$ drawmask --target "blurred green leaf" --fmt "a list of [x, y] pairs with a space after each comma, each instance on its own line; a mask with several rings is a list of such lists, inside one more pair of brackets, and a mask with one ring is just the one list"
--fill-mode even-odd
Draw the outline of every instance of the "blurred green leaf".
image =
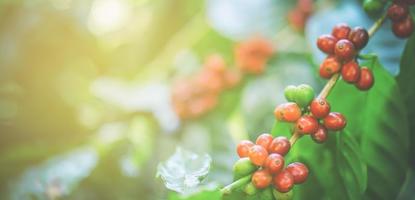
[[[408, 120], [411, 122], [415, 122], [415, 108], [414, 104], [415, 94], [415, 81], [414, 77], [415, 71], [415, 35], [414, 34], [408, 41], [401, 59], [400, 67], [401, 71], [397, 78], [397, 81], [403, 97], [406, 104], [406, 109], [408, 113]], [[415, 123], [411, 123], [409, 124], [410, 134], [410, 155], [415, 155]], [[410, 157], [412, 164], [415, 169], [415, 156]]]
[[168, 200], [220, 200], [222, 195], [220, 191], [217, 186], [212, 186], [214, 187], [201, 187], [199, 191], [193, 194], [188, 195], [184, 196], [177, 193], [172, 193], [174, 192], [169, 193], [169, 197]]
[[395, 199], [404, 180], [406, 171], [408, 166], [408, 142], [409, 136], [406, 112], [403, 106], [403, 101], [397, 84], [393, 77], [381, 66], [377, 59], [375, 59], [361, 64], [373, 69], [375, 80], [375, 84], [371, 90], [367, 92], [362, 92], [343, 81], [339, 81], [328, 98], [332, 106], [332, 110], [344, 113], [348, 120], [348, 128], [358, 140], [360, 143], [361, 153], [367, 165], [368, 181], [368, 186], [365, 196], [370, 199]]
[[198, 155], [192, 152], [177, 148], [176, 152], [165, 162], [159, 164], [157, 172], [157, 176], [162, 178], [167, 188], [183, 194], [189, 193], [193, 191], [198, 186], [199, 186], [206, 176], [208, 174], [212, 160], [210, 156], [206, 154], [204, 155]]

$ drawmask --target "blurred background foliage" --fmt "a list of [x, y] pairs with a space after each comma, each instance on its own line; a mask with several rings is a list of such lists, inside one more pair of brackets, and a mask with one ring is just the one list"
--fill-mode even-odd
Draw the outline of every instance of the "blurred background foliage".
[[[155, 178], [159, 162], [167, 160], [179, 145], [192, 153], [211, 155], [212, 163], [200, 163], [211, 166], [203, 190], [211, 190], [191, 199], [216, 199], [218, 195], [214, 188], [232, 182], [232, 165], [237, 158], [234, 144], [241, 139], [254, 138], [261, 133], [270, 132], [274, 124], [273, 111], [274, 106], [284, 101], [282, 90], [288, 85], [306, 83], [311, 85], [318, 91], [324, 82], [317, 77], [316, 68], [323, 57], [317, 50], [314, 44], [318, 35], [328, 32], [331, 26], [342, 21], [368, 28], [373, 21], [363, 13], [360, 1], [317, 0], [313, 2], [314, 13], [311, 17], [292, 14], [298, 6], [296, 1], [272, 0], [207, 0], [203, 1], [185, 0], [0, 0], [0, 199], [174, 199], [184, 199], [175, 193], [168, 191], [161, 180]], [[171, 101], [171, 92], [175, 82], [189, 77], [202, 70], [207, 58], [214, 53], [222, 56], [228, 69], [235, 69], [235, 46], [255, 36], [261, 36], [270, 41], [275, 51], [267, 63], [265, 72], [259, 75], [248, 75], [235, 88], [222, 92], [214, 110], [196, 119], [182, 120], [176, 113]], [[399, 67], [413, 64], [413, 57], [408, 56], [400, 60], [407, 41], [394, 39], [386, 23], [370, 44], [366, 53], [376, 53], [390, 77], [398, 75], [399, 71], [409, 70], [408, 75], [415, 69]], [[411, 189], [415, 184], [413, 172], [409, 169], [408, 178], [401, 195], [402, 200], [411, 198]], [[317, 195], [326, 185], [314, 185], [310, 183], [300, 188], [307, 193], [299, 193], [299, 198], [310, 194]], [[412, 81], [404, 90], [405, 102], [411, 102], [413, 95]], [[415, 50], [413, 37], [408, 44], [405, 55], [412, 55]], [[398, 81], [399, 85], [405, 85], [410, 79], [400, 74]], [[322, 156], [306, 154], [300, 159], [316, 159]], [[355, 138], [345, 148], [356, 147]], [[339, 180], [332, 176], [329, 184], [335, 184]], [[408, 160], [407, 155], [401, 155], [400, 163]], [[406, 168], [399, 175], [405, 177]], [[348, 103], [344, 102], [338, 104], [339, 108]], [[410, 110], [409, 115], [413, 118], [414, 111]], [[355, 133], [347, 133], [346, 139]], [[304, 141], [303, 146], [312, 145]], [[335, 166], [328, 162], [328, 168]], [[309, 151], [318, 151], [319, 147]], [[316, 180], [322, 177], [311, 177]]]

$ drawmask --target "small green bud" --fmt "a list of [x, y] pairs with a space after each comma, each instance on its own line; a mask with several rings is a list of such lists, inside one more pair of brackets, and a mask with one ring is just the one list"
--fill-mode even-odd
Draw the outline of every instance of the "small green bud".
[[291, 200], [293, 197], [293, 190], [288, 191], [290, 192], [282, 193], [280, 192], [275, 189], [273, 189], [273, 194], [275, 199], [278, 200]]
[[250, 183], [249, 183], [245, 186], [244, 191], [247, 195], [253, 195], [257, 193], [258, 191], [258, 190], [252, 183], [251, 181]]
[[286, 100], [290, 102], [295, 102], [295, 99], [297, 91], [297, 87], [293, 85], [290, 85], [285, 88], [284, 93]]

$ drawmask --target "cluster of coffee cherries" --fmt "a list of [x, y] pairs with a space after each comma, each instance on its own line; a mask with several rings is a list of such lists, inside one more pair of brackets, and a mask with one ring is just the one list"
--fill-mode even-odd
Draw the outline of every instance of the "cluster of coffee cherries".
[[257, 75], [264, 72], [268, 61], [274, 52], [274, 49], [271, 42], [264, 38], [259, 36], [256, 36], [236, 44], [235, 51], [235, 61], [236, 69], [231, 69], [227, 66], [225, 61], [222, 56], [215, 54], [208, 57], [202, 69], [198, 72], [190, 77], [177, 81], [173, 86], [171, 100], [176, 114], [182, 119], [195, 119], [213, 110], [218, 103], [218, 99], [221, 93], [238, 85], [247, 73]]
[[236, 45], [235, 50], [235, 58], [236, 66], [243, 72], [249, 74], [262, 74], [265, 70], [266, 65], [268, 61], [275, 51], [275, 49], [272, 45], [272, 43], [263, 37], [255, 36]]
[[300, 184], [306, 181], [309, 171], [306, 165], [299, 162], [295, 162], [285, 166], [284, 154], [285, 156], [290, 149], [291, 145], [288, 139], [282, 136], [274, 138], [270, 134], [264, 133], [257, 137], [255, 144], [248, 140], [241, 141], [237, 146], [237, 152], [240, 158], [234, 165], [235, 178], [238, 178], [252, 174], [251, 183], [245, 187], [245, 192], [250, 195], [255, 193], [256, 189], [264, 189], [270, 186], [272, 186], [278, 191], [282, 193], [287, 193], [293, 188], [294, 184]]
[[323, 78], [330, 79], [334, 74], [341, 73], [342, 79], [348, 83], [354, 84], [359, 89], [364, 91], [370, 89], [374, 83], [374, 77], [371, 69], [364, 67], [360, 67], [356, 58], [358, 51], [365, 47], [369, 39], [369, 35], [365, 28], [359, 27], [354, 27], [353, 29], [345, 23], [338, 23], [333, 29], [331, 34], [325, 34], [320, 36], [317, 40], [317, 45], [320, 50], [328, 55], [328, 56], [320, 66], [319, 74]]
[[304, 29], [305, 25], [308, 19], [311, 15], [313, 11], [313, 0], [298, 0], [296, 5], [288, 14], [288, 21], [291, 26], [295, 29], [299, 31], [305, 30]]
[[220, 55], [213, 55], [208, 57], [201, 71], [194, 75], [190, 78], [181, 80], [175, 83], [172, 89], [172, 104], [178, 116], [183, 119], [189, 119], [196, 118], [212, 110], [217, 104], [219, 96], [224, 90], [234, 88], [241, 80], [241, 74], [235, 70], [228, 69], [224, 60]]
[[289, 86], [283, 91], [288, 102], [278, 105], [273, 112], [277, 120], [291, 123], [295, 123], [294, 132], [304, 135], [310, 135], [313, 140], [318, 143], [322, 143], [326, 141], [328, 137], [328, 131], [338, 131], [343, 129], [346, 125], [346, 119], [341, 113], [335, 112], [330, 112], [331, 108], [329, 102], [324, 98], [314, 98], [314, 91], [312, 87], [305, 84], [297, 86]]
[[410, 6], [415, 4], [415, 0], [394, 0], [394, 1], [388, 9], [387, 14], [388, 18], [392, 21], [392, 30], [395, 35], [400, 38], [408, 38], [413, 33], [414, 29], [414, 22], [410, 14]]

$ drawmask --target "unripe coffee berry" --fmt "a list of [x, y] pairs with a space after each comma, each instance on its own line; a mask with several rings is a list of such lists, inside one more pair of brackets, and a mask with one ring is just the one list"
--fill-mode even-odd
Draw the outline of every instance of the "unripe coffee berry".
[[249, 158], [242, 158], [235, 162], [235, 163], [233, 167], [234, 177], [237, 179], [248, 175], [253, 173], [257, 168], [250, 160]]
[[358, 50], [363, 49], [366, 45], [367, 44], [369, 39], [369, 35], [367, 31], [367, 30], [362, 27], [356, 27], [351, 30], [351, 31], [348, 38], [354, 45], [354, 47]]
[[287, 101], [291, 102], [295, 102], [295, 99], [297, 91], [297, 87], [293, 85], [290, 85], [286, 87], [284, 91], [284, 95]]
[[359, 66], [357, 62], [353, 60], [350, 61], [344, 64], [341, 70], [341, 73], [343, 80], [349, 83], [354, 83], [358, 81], [360, 76], [360, 70]]
[[313, 100], [310, 105], [310, 109], [311, 113], [315, 118], [320, 119], [325, 117], [329, 114], [330, 110], [330, 105], [326, 99], [321, 98], [317, 98]]
[[313, 117], [309, 115], [304, 115], [298, 119], [296, 125], [296, 129], [299, 133], [306, 134], [310, 134], [316, 132], [318, 128], [318, 121]]
[[395, 35], [400, 38], [407, 38], [411, 35], [414, 30], [414, 23], [412, 18], [409, 14], [404, 20], [392, 23], [392, 30]]
[[387, 15], [391, 20], [395, 22], [398, 21], [404, 20], [409, 14], [409, 9], [407, 5], [401, 4], [393, 4], [388, 8]]
[[255, 145], [251, 147], [249, 153], [249, 158], [253, 164], [257, 166], [261, 166], [263, 165], [265, 161], [268, 156], [268, 154], [267, 150], [263, 147], [259, 145]]
[[269, 147], [269, 153], [275, 153], [279, 154], [283, 156], [287, 154], [291, 147], [291, 145], [289, 141], [286, 137], [282, 136], [281, 136], [274, 138], [274, 139]]
[[355, 85], [359, 90], [363, 90], [364, 91], [368, 90], [373, 86], [374, 82], [374, 77], [372, 72], [369, 68], [365, 67], [362, 67], [360, 70], [360, 75], [359, 79], [355, 84]]
[[271, 153], [266, 160], [264, 165], [265, 169], [267, 169], [271, 174], [275, 174], [279, 172], [283, 169], [284, 165], [284, 158], [279, 154], [275, 153]]
[[320, 68], [319, 73], [322, 78], [326, 78], [327, 79], [331, 78], [334, 74], [339, 72], [341, 68], [341, 62], [334, 56], [328, 56], [323, 62], [320, 66]]
[[281, 172], [274, 176], [273, 181], [274, 186], [276, 190], [280, 192], [285, 193], [290, 191], [294, 185], [294, 178], [292, 174], [286, 170], [281, 171]]
[[240, 158], [247, 157], [248, 157], [249, 153], [249, 149], [253, 146], [254, 146], [254, 143], [250, 142], [252, 141], [247, 140], [243, 140], [239, 142], [237, 146], [237, 152]]
[[334, 112], [330, 112], [328, 116], [325, 117], [323, 121], [324, 126], [329, 130], [334, 131], [342, 130], [346, 125], [347, 123], [345, 117], [340, 113]]
[[294, 122], [298, 120], [301, 116], [301, 110], [299, 106], [295, 103], [290, 102], [282, 104], [281, 104], [276, 107], [274, 111], [274, 114], [277, 120], [282, 121], [290, 122]]
[[282, 193], [277, 190], [275, 188], [273, 191], [273, 195], [276, 200], [292, 200], [293, 198], [293, 190], [288, 191], [290, 192]]
[[252, 177], [252, 183], [255, 187], [259, 189], [263, 189], [267, 187], [271, 184], [272, 180], [272, 175], [266, 170], [259, 170], [255, 172]]
[[380, 0], [364, 0], [363, 7], [366, 13], [370, 15], [371, 16], [375, 16], [382, 12], [382, 11], [384, 7], [384, 2], [383, 2]]
[[342, 39], [347, 39], [351, 30], [351, 28], [345, 23], [339, 23], [334, 27], [332, 31], [332, 35], [339, 40]]
[[337, 41], [337, 37], [336, 39], [334, 36], [327, 34], [323, 35], [321, 35], [317, 40], [317, 45], [320, 50], [327, 54], [333, 54], [334, 52], [334, 48]]
[[253, 195], [257, 193], [259, 191], [256, 187], [252, 182], [252, 178], [251, 181], [251, 182], [246, 185], [244, 189], [244, 192], [248, 195]]
[[300, 107], [304, 107], [308, 106], [311, 101], [312, 101], [315, 95], [314, 89], [309, 85], [305, 84], [300, 84], [302, 85], [297, 86], [297, 90], [296, 94], [295, 101]]
[[356, 51], [353, 43], [350, 41], [346, 39], [342, 39], [338, 41], [335, 46], [335, 53], [336, 57], [344, 61], [347, 61], [352, 59], [356, 55]]
[[286, 169], [289, 173], [290, 172], [294, 179], [294, 183], [296, 184], [300, 184], [306, 181], [306, 180], [308, 176], [309, 171], [307, 167], [302, 163], [298, 162], [294, 162], [294, 163], [289, 164]]
[[262, 134], [257, 137], [256, 144], [259, 145], [263, 146], [266, 149], [268, 149], [270, 145], [273, 140], [273, 139], [272, 135], [265, 133], [263, 134]]
[[326, 128], [322, 125], [321, 124], [316, 132], [311, 134], [311, 138], [317, 143], [322, 143], [326, 141], [328, 137], [328, 132]]

